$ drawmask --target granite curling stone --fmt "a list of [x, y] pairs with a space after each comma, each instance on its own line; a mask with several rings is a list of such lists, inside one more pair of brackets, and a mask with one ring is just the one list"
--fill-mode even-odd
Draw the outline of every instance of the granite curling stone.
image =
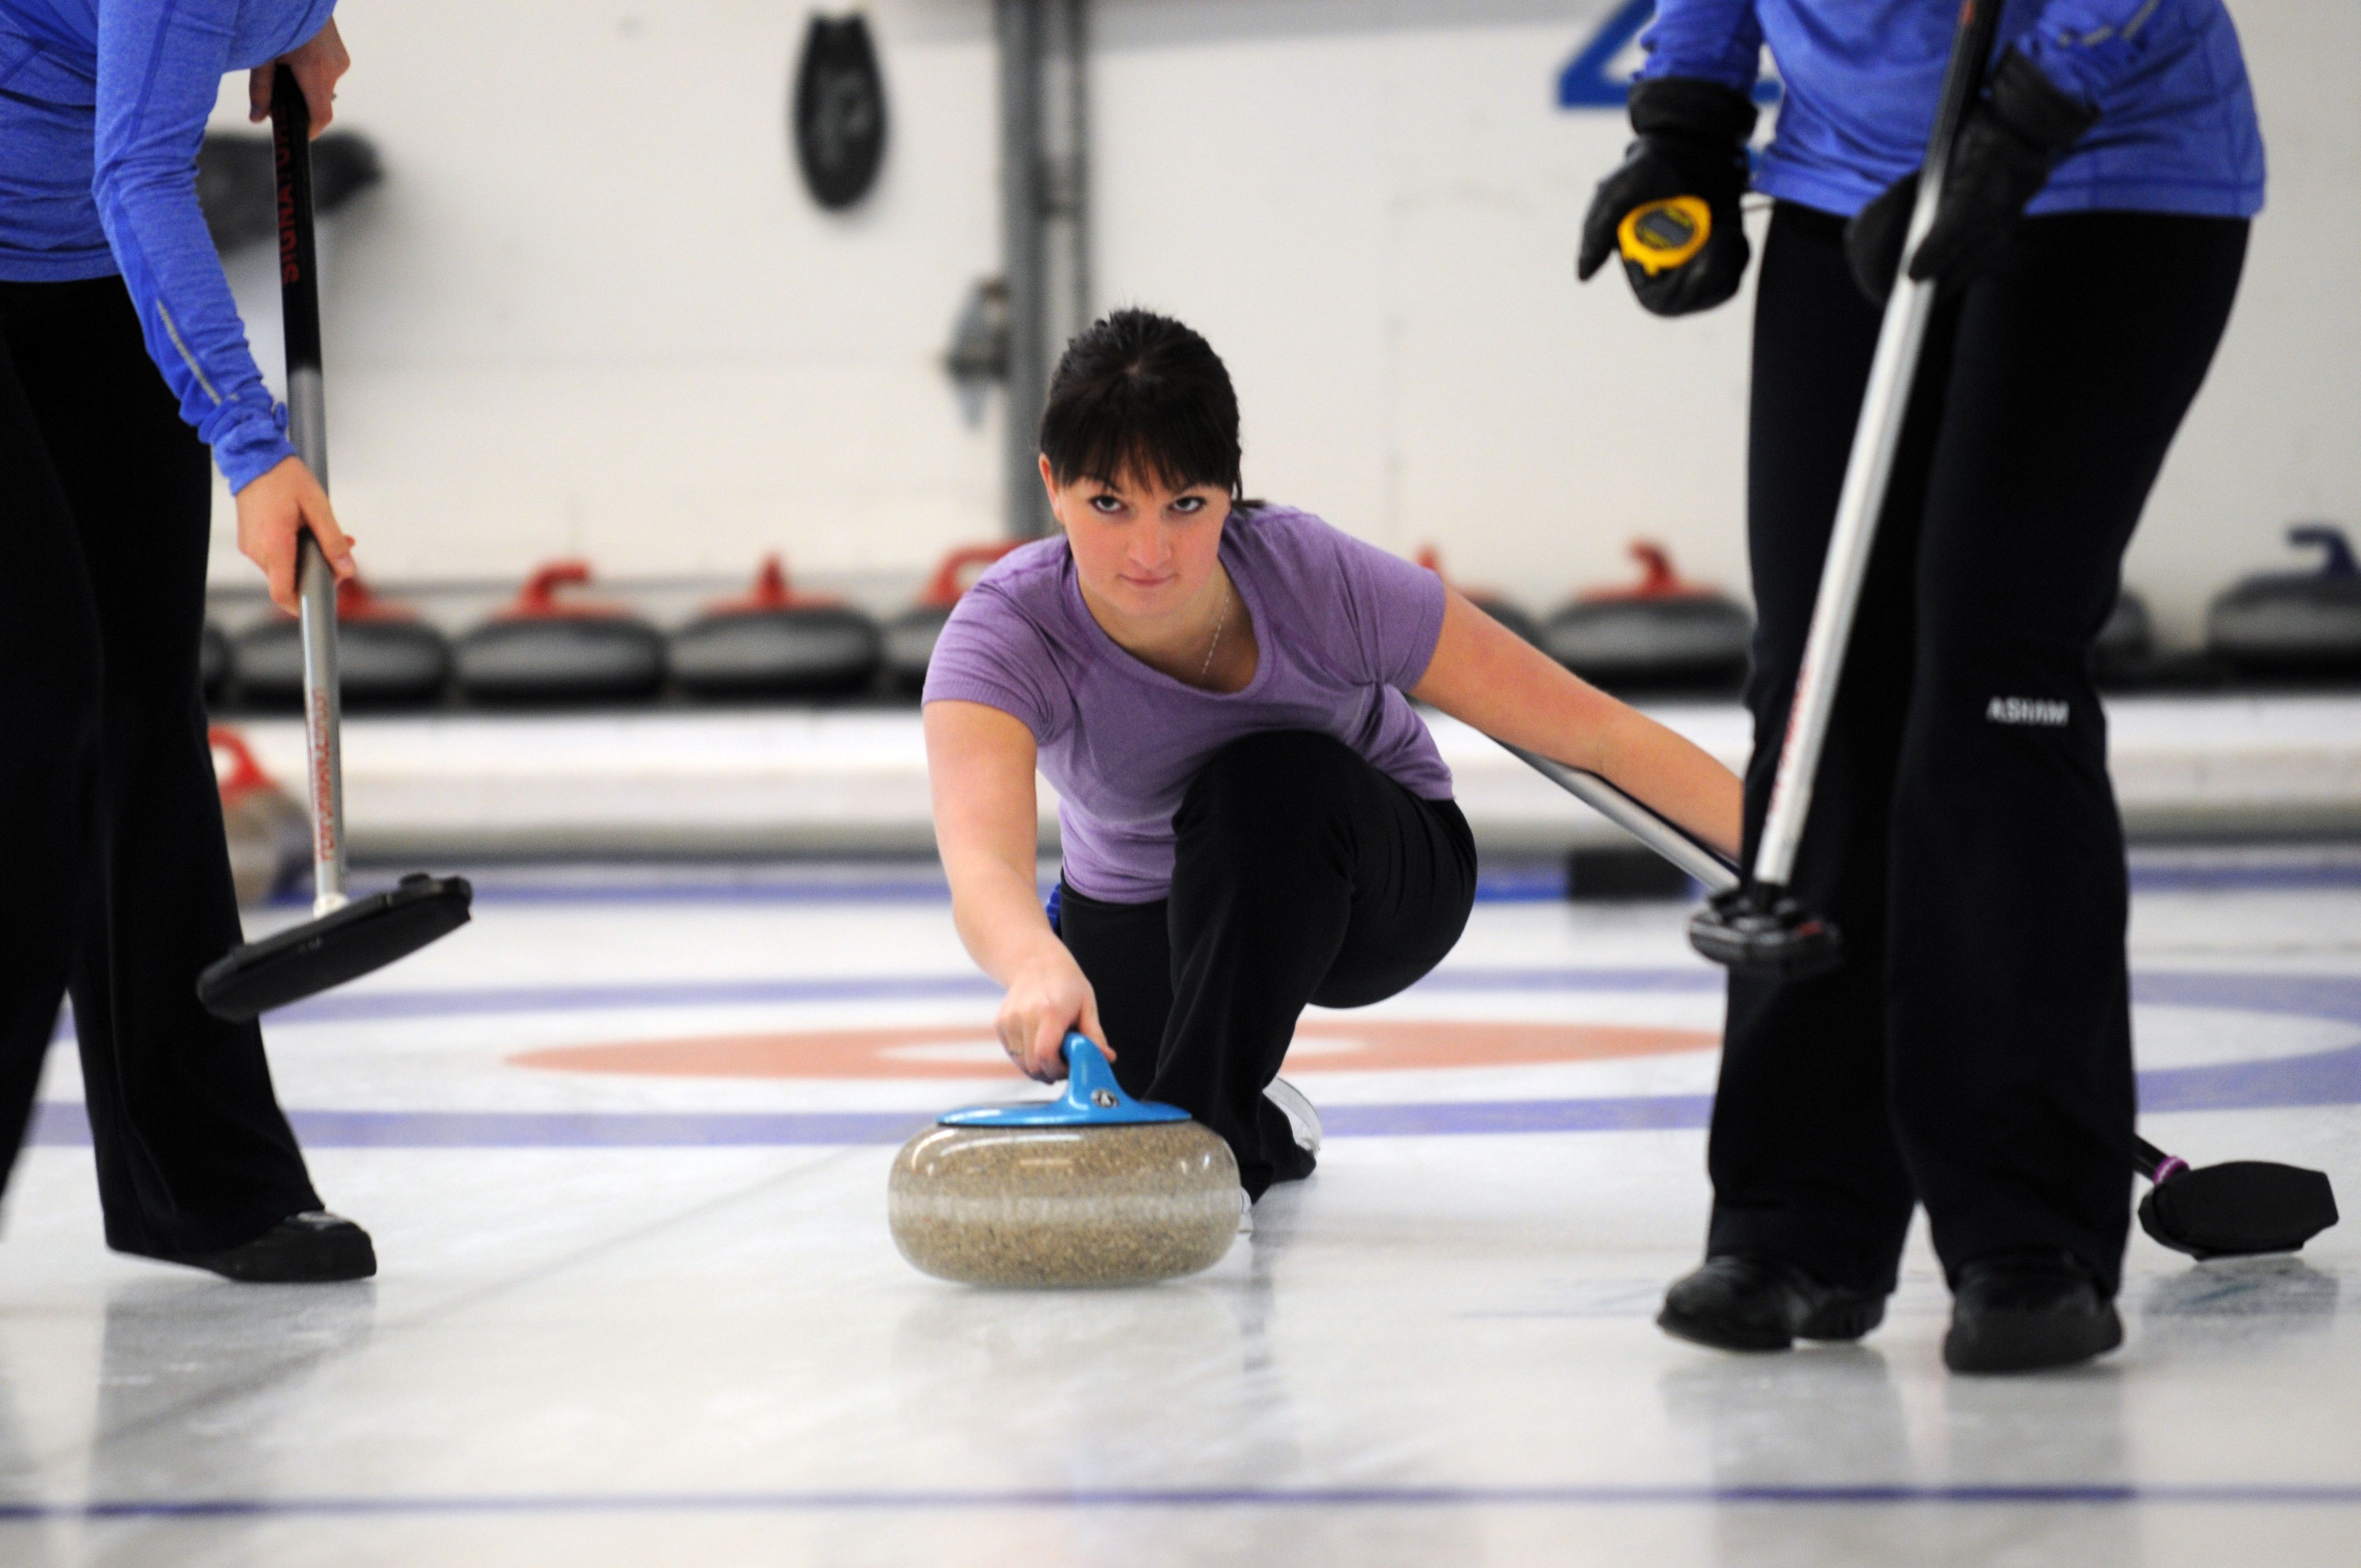
[[1036, 1288], [1137, 1285], [1193, 1274], [1219, 1261], [1236, 1236], [1240, 1209], [1238, 1170], [1227, 1144], [1176, 1107], [1127, 1098], [1098, 1048], [1077, 1032], [1063, 1043], [1070, 1073], [1063, 1095], [1051, 1102], [956, 1110], [905, 1146], [893, 1166], [888, 1190], [889, 1224], [897, 1248], [917, 1268], [939, 1277], [968, 1284]]
[[252, 905], [296, 883], [312, 865], [312, 829], [308, 812], [269, 777], [239, 731], [225, 726], [213, 726], [207, 735], [214, 759], [229, 861], [237, 904]]

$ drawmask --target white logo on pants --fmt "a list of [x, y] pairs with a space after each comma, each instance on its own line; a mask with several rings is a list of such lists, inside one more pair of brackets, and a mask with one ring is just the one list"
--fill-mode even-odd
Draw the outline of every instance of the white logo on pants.
[[2064, 700], [1995, 696], [1990, 699], [1985, 715], [1988, 722], [2007, 725], [2061, 728], [2069, 724], [2070, 705]]

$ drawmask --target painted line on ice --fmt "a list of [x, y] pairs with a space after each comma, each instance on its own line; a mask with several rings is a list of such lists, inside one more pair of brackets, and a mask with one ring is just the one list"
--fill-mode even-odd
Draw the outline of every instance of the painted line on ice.
[[[504, 880], [496, 872], [474, 874], [475, 899], [479, 903], [530, 905], [752, 904], [949, 904], [949, 883], [939, 874], [781, 878], [674, 876], [611, 882]], [[1475, 897], [1480, 903], [1564, 902], [1566, 896], [1565, 871], [1561, 863], [1525, 865], [1480, 870]], [[267, 900], [269, 906], [309, 913], [313, 902], [307, 885], [280, 890]], [[355, 894], [391, 889], [396, 878], [366, 876], [355, 879]], [[1046, 898], [1050, 884], [1039, 889]]]
[[[931, 1119], [925, 1113], [897, 1111], [758, 1113], [292, 1110], [289, 1116], [303, 1143], [313, 1147], [441, 1148], [765, 1146], [898, 1144]], [[1335, 1105], [1323, 1111], [1326, 1133], [1334, 1136], [1423, 1136], [1700, 1128], [1708, 1124], [1711, 1096], [1682, 1095]], [[2310, 1055], [2165, 1069], [2140, 1074], [2139, 1097], [2144, 1113], [2361, 1104], [2361, 1043]], [[2361, 1025], [2361, 977], [2164, 971], [2135, 978], [2135, 999], [2147, 1004], [2239, 1008]], [[1445, 976], [1432, 976], [1422, 987], [1458, 990], [1553, 989], [1695, 991], [1697, 970], [1455, 971], [1462, 984], [1436, 986]], [[81, 1104], [51, 1101], [38, 1106], [29, 1141], [49, 1146], [87, 1146], [91, 1134]], [[915, 983], [943, 987], [931, 994], [992, 994], [988, 983], [963, 981], [894, 981], [906, 996]], [[863, 987], [877, 982], [778, 982], [807, 994], [812, 988]], [[328, 998], [311, 1005], [397, 1000], [398, 996]], [[653, 988], [707, 995], [712, 987]], [[473, 992], [495, 998], [550, 992]], [[606, 988], [639, 996], [647, 988]], [[495, 1006], [483, 1011], [542, 1010]]]
[[[931, 974], [818, 979], [788, 978], [401, 990], [356, 990], [329, 993], [272, 1012], [267, 1021], [280, 1024], [457, 1017], [528, 1013], [851, 1002], [889, 1002], [998, 997], [1001, 990], [982, 974]], [[1447, 969], [1430, 975], [1414, 989], [1424, 992], [1542, 992], [1581, 991], [1708, 992], [1721, 989], [1721, 972], [1702, 963], [1679, 969]]]
[[[478, 903], [526, 905], [770, 904], [790, 905], [829, 904], [943, 904], [949, 901], [948, 883], [939, 875], [818, 876], [777, 878], [682, 875], [611, 882], [505, 880], [496, 872], [477, 872], [476, 896]], [[2315, 861], [2246, 864], [2134, 863], [2127, 872], [2134, 893], [2338, 890], [2361, 889], [2361, 859], [2339, 858]], [[1503, 867], [1479, 872], [1477, 902], [1514, 904], [1565, 901], [1565, 880], [1563, 866], [1554, 863]], [[273, 894], [272, 906], [309, 912], [312, 899], [302, 888]], [[379, 891], [393, 886], [393, 878], [357, 878], [356, 891]]]
[[108, 1499], [0, 1502], [0, 1521], [525, 1515], [1057, 1510], [1117, 1510], [1369, 1508], [1823, 1507], [2142, 1507], [2361, 1508], [2361, 1485], [2065, 1485], [1612, 1486], [1023, 1489], [862, 1489], [704, 1494], [586, 1494]]
[[[333, 992], [271, 1013], [272, 1024], [485, 1015], [522, 1013], [846, 1002], [886, 1002], [999, 996], [1000, 989], [980, 973], [831, 978], [787, 978], [404, 990], [358, 990]], [[2133, 976], [2134, 1001], [2144, 1003], [2249, 1007], [2258, 1011], [2329, 1018], [2361, 1025], [2361, 976], [2289, 975], [2232, 971], [2151, 971]], [[1431, 973], [1405, 994], [1583, 992], [1709, 993], [1722, 990], [1723, 972], [1701, 961], [1678, 967], [1550, 968], [1447, 967]]]
[[[302, 1144], [310, 1148], [651, 1148], [899, 1145], [933, 1120], [929, 1113], [631, 1113], [290, 1110], [288, 1117]], [[1329, 1137], [1495, 1135], [1705, 1128], [1711, 1112], [1712, 1096], [1698, 1094], [1514, 1101], [1336, 1105], [1323, 1109], [1323, 1132]], [[2361, 1103], [2361, 1046], [2323, 1055], [2250, 1065], [2261, 1082], [2242, 1082], [2235, 1076], [2247, 1067], [2180, 1069], [2142, 1075], [2139, 1091], [2145, 1109], [2183, 1111]], [[77, 1102], [49, 1102], [38, 1105], [27, 1141], [42, 1146], [88, 1147], [92, 1137], [83, 1107]]]
[[[429, 1111], [329, 1111], [290, 1109], [287, 1116], [300, 1142], [307, 1148], [452, 1149], [742, 1147], [898, 1146], [935, 1120], [932, 1112], [734, 1113], [638, 1113]], [[1704, 1127], [1710, 1110], [1709, 1095], [1571, 1100], [1341, 1105], [1323, 1109], [1323, 1130], [1327, 1136], [1417, 1136], [1583, 1132]], [[38, 1106], [27, 1141], [40, 1146], [88, 1147], [92, 1135], [83, 1106], [76, 1102], [46, 1102]]]

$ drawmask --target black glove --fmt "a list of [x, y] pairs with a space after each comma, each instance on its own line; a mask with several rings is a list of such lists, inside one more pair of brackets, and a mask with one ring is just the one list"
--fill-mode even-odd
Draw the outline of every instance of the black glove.
[[[1642, 306], [1659, 315], [1675, 316], [1716, 307], [1735, 293], [1752, 253], [1739, 214], [1748, 178], [1746, 147], [1757, 113], [1749, 96], [1702, 79], [1666, 77], [1636, 82], [1630, 92], [1630, 118], [1639, 138], [1630, 144], [1624, 162], [1600, 182], [1586, 219], [1576, 274], [1587, 282], [1620, 247], [1619, 228], [1636, 209], [1673, 197], [1690, 197], [1705, 207], [1708, 229], [1702, 246], [1686, 258], [1651, 272], [1645, 264], [1625, 257], [1625, 270]], [[1675, 212], [1657, 220], [1669, 227], [1665, 239], [1675, 243], [1693, 219]]]
[[[1938, 279], [1945, 293], [1956, 290], [1994, 263], [2027, 205], [2045, 184], [2059, 156], [2087, 132], [2097, 118], [2097, 109], [2064, 93], [2013, 48], [2002, 57], [1986, 98], [1971, 111], [1953, 148], [1934, 224], [1911, 261], [1909, 276], [1915, 282]], [[1861, 291], [1882, 307], [1892, 289], [1917, 195], [1919, 175], [1914, 171], [1876, 198], [1847, 225], [1846, 244], [1850, 267]]]

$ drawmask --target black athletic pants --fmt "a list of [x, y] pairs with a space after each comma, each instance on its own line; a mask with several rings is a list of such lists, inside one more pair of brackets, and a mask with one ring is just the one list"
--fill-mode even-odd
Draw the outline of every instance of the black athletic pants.
[[1230, 1143], [1248, 1194], [1310, 1175], [1314, 1161], [1294, 1143], [1287, 1120], [1261, 1093], [1279, 1070], [1304, 1006], [1364, 1006], [1397, 993], [1427, 973], [1457, 942], [1473, 904], [1477, 864], [1471, 832], [1455, 803], [1419, 798], [1334, 738], [1302, 731], [1272, 731], [1238, 740], [1218, 751], [1192, 782], [1175, 817], [1176, 862], [1169, 898], [1142, 905], [1108, 904], [1060, 888], [1060, 933], [1092, 985], [1126, 1092], [1181, 1106]]
[[214, 1020], [194, 998], [197, 971], [242, 940], [197, 675], [211, 506], [209, 459], [144, 350], [136, 315], [119, 278], [67, 283], [0, 283], [0, 1181], [19, 1147], [61, 997], [71, 986], [109, 1245], [162, 1256], [216, 1252], [250, 1239], [290, 1213], [320, 1207], [291, 1133], [275, 1100], [258, 1027]]
[[[2070, 1251], [2114, 1290], [2127, 1230], [2135, 1106], [2125, 945], [2127, 887], [2089, 651], [2118, 592], [2120, 560], [2169, 445], [2209, 366], [2243, 267], [2246, 223], [2153, 214], [2092, 213], [2026, 221], [1999, 268], [1937, 312], [1861, 602], [1796, 871], [1796, 892], [1841, 927], [1848, 960], [1834, 975], [1784, 986], [1733, 975], [1708, 1157], [1715, 1195], [1708, 1253], [1767, 1253], [1856, 1289], [1890, 1290], [1914, 1199], [1927, 1207], [1936, 1247], [1949, 1275], [1975, 1257], [2033, 1247]], [[1747, 856], [1759, 835], [1880, 318], [1850, 280], [1838, 218], [1781, 203], [1763, 254], [1755, 324], [1749, 488], [1750, 556], [1759, 618], [1748, 694], [1756, 743], [1746, 783]]]

